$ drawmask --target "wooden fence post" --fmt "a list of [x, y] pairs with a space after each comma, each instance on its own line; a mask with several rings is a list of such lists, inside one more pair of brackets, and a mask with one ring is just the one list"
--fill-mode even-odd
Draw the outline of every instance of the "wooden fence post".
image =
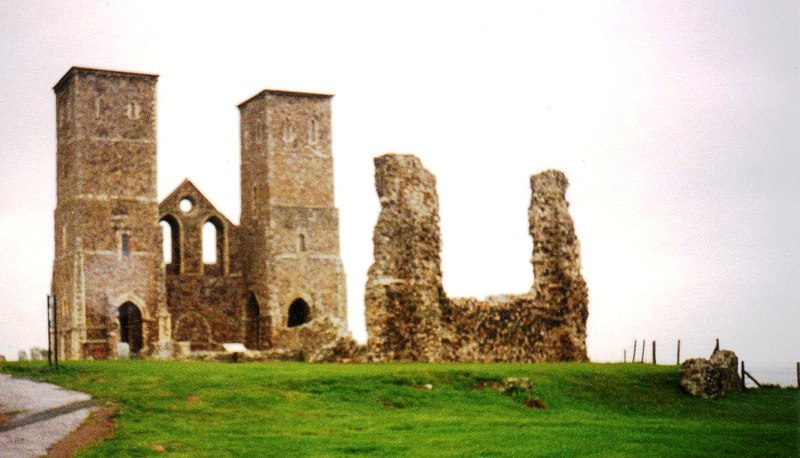
[[677, 365], [680, 366], [680, 349], [681, 343], [680, 339], [678, 339], [677, 344]]
[[633, 353], [632, 362], [636, 363], [635, 362], [636, 360], [636, 356], [637, 344], [638, 340], [635, 340], [634, 342]]
[[652, 364], [654, 365], [658, 364], [656, 362], [656, 342], [654, 339], [652, 342]]
[[624, 363], [627, 363], [627, 351], [628, 350], [624, 349]]
[[646, 344], [646, 340], [644, 339], [643, 339], [641, 355], [641, 363], [645, 362], [644, 361], [645, 348]]
[[745, 367], [745, 363], [742, 359], [741, 364], [741, 385], [742, 391], [746, 391], [746, 379], [745, 381], [746, 374]]

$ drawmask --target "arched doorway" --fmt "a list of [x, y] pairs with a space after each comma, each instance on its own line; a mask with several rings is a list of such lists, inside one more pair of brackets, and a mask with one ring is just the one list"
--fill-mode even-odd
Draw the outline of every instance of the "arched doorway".
[[250, 349], [260, 349], [260, 308], [255, 294], [251, 292], [248, 301], [246, 309], [246, 333], [245, 346]]
[[131, 353], [138, 353], [141, 349], [143, 345], [142, 334], [142, 317], [139, 308], [134, 304], [130, 302], [125, 302], [119, 309], [120, 333], [120, 338], [121, 342], [128, 343], [129, 347]]
[[298, 298], [289, 306], [288, 320], [287, 327], [295, 327], [307, 323], [310, 319], [310, 309], [307, 303], [302, 298]]

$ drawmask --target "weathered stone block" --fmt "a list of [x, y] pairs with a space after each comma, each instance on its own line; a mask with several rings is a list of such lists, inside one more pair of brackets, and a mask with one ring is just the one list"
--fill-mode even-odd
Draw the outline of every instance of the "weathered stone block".
[[680, 371], [680, 385], [683, 390], [691, 395], [714, 399], [732, 391], [739, 391], [741, 387], [741, 381], [738, 371], [738, 359], [733, 351], [726, 350], [714, 352], [710, 359], [698, 358], [688, 360], [681, 364]]

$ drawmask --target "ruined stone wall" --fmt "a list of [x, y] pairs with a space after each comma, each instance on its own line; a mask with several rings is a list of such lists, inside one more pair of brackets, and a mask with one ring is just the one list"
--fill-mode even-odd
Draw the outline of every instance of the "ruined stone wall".
[[530, 293], [522, 295], [497, 296], [482, 300], [471, 298], [448, 299], [443, 291], [441, 280], [438, 205], [434, 178], [415, 157], [406, 155], [385, 155], [375, 159], [376, 171], [376, 187], [381, 203], [381, 212], [373, 235], [375, 261], [369, 271], [365, 299], [369, 353], [372, 360], [465, 361], [491, 362], [586, 361], [585, 330], [588, 296], [580, 271], [578, 246], [564, 194], [568, 183], [561, 172], [549, 171], [531, 177], [532, 197], [529, 212], [531, 234], [535, 241], [533, 261], [537, 277]]
[[439, 219], [435, 177], [425, 169], [416, 157], [408, 155], [386, 155], [375, 158], [375, 179], [381, 210], [373, 235], [374, 262], [369, 269], [365, 295], [365, 304], [369, 351], [375, 360], [408, 360], [437, 361], [442, 359], [442, 341], [440, 333], [442, 306], [446, 299], [441, 283]]
[[[218, 211], [190, 181], [186, 180], [161, 202], [159, 209], [160, 220], [169, 223], [173, 243], [177, 242], [177, 246], [173, 247], [172, 262], [165, 266], [167, 304], [171, 319], [172, 340], [189, 343], [192, 350], [221, 350], [221, 344], [229, 342], [244, 342], [246, 338], [246, 317], [245, 306], [247, 298], [241, 273], [241, 264], [238, 257], [239, 248], [237, 227]], [[208, 264], [203, 261], [203, 227], [209, 222], [216, 228], [216, 263]], [[191, 202], [191, 209], [185, 210], [180, 207], [181, 200]]]
[[580, 249], [573, 222], [568, 210], [568, 203], [565, 196], [568, 182], [562, 171], [550, 170], [532, 176], [530, 180], [532, 193], [529, 214], [530, 233], [533, 240], [532, 262], [534, 270], [534, 282], [532, 291], [539, 303], [548, 308], [548, 314], [560, 319], [553, 322], [553, 327], [548, 336], [551, 352], [560, 351], [576, 360], [587, 360], [586, 347], [586, 323], [588, 316], [588, 289], [580, 271]]

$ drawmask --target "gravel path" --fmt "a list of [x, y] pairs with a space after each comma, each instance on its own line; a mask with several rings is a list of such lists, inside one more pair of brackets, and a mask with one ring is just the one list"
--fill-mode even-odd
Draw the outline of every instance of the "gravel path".
[[0, 426], [0, 457], [35, 457], [45, 455], [49, 447], [77, 428], [89, 414], [92, 407], [91, 398], [88, 394], [67, 390], [51, 384], [41, 383], [0, 374], [0, 413], [13, 413], [10, 420]]

